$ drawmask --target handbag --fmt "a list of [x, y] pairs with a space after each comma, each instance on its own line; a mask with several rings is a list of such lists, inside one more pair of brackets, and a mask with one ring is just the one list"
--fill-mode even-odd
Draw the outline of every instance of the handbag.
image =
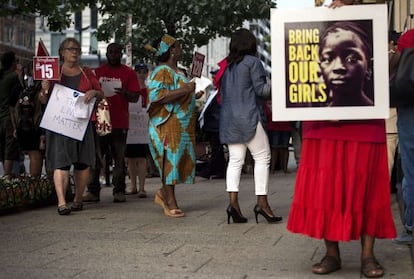
[[405, 48], [402, 53], [394, 77], [390, 81], [390, 107], [395, 107], [414, 104], [414, 48]]
[[109, 110], [109, 104], [106, 98], [103, 98], [98, 104], [96, 110], [96, 123], [95, 125], [96, 129], [96, 133], [100, 136], [104, 136], [110, 134], [112, 130], [112, 128]]

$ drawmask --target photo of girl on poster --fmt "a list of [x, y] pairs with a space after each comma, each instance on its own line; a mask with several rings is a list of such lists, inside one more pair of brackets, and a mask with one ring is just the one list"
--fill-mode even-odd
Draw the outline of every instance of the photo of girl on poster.
[[286, 107], [321, 107], [370, 106], [374, 105], [373, 79], [372, 20], [355, 20], [353, 21], [337, 21], [290, 23], [285, 24], [286, 37], [285, 41], [286, 51], [286, 84], [287, 88]]

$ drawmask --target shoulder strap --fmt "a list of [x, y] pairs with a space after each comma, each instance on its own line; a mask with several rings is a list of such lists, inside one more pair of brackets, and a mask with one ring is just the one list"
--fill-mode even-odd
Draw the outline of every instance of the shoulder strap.
[[[80, 70], [87, 80], [91, 90], [92, 88], [93, 90], [93, 87], [90, 81], [88, 76], [85, 72], [83, 68], [80, 66], [79, 67]], [[85, 68], [85, 69], [88, 73], [88, 69], [90, 72], [89, 68]]]

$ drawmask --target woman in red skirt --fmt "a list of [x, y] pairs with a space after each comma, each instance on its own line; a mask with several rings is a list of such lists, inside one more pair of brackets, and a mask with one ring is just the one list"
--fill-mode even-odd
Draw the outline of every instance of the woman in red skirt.
[[[361, 270], [364, 276], [371, 278], [383, 276], [384, 270], [375, 257], [374, 252], [375, 238], [395, 238], [396, 232], [391, 211], [385, 128], [384, 120], [360, 120], [356, 121], [325, 121], [303, 122], [303, 141], [300, 166], [298, 171], [293, 200], [287, 227], [289, 231], [325, 240], [326, 254], [319, 263], [313, 265], [312, 272], [318, 274], [328, 274], [341, 268], [341, 262], [338, 241], [361, 240]], [[372, 47], [364, 30], [357, 23], [341, 21], [329, 26], [322, 36], [319, 51], [321, 72], [325, 82], [330, 90], [330, 96], [337, 94], [348, 94], [349, 98], [361, 97], [360, 105], [365, 107], [367, 85], [369, 76]], [[340, 6], [343, 2], [336, 0], [333, 5]]]

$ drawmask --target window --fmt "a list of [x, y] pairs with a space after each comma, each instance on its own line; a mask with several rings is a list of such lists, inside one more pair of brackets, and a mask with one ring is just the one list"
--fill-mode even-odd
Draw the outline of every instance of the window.
[[98, 25], [98, 9], [96, 7], [92, 7], [94, 8], [91, 8], [91, 20], [90, 25], [91, 29], [97, 29]]
[[94, 32], [90, 34], [90, 53], [96, 54], [97, 52], [98, 54], [98, 45], [97, 32]]
[[5, 25], [4, 28], [4, 36], [3, 40], [7, 43], [13, 43], [13, 40], [14, 30], [13, 26], [8, 25], [10, 26]]
[[65, 34], [57, 33], [52, 33], [51, 36], [51, 48], [50, 52], [51, 56], [59, 56], [59, 48], [60, 44], [66, 37], [66, 35]]

